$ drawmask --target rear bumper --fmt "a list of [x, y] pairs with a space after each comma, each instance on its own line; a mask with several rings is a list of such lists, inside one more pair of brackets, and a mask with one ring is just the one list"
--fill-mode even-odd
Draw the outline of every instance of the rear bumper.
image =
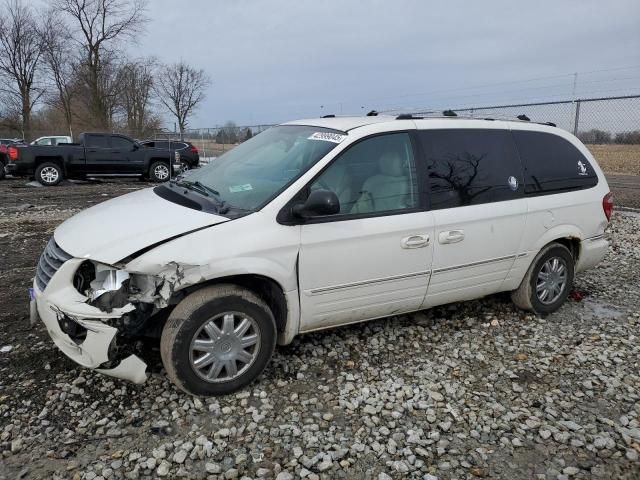
[[31, 175], [35, 172], [31, 165], [18, 162], [7, 162], [4, 167], [5, 172], [13, 176], [22, 176]]
[[[129, 380], [135, 383], [143, 383], [146, 379], [146, 365], [140, 358], [133, 354], [123, 359], [114, 368], [99, 368], [104, 364], [111, 361], [110, 351], [118, 330], [104, 322], [110, 319], [115, 319], [134, 309], [132, 304], [107, 313], [86, 303], [88, 299], [73, 288], [73, 278], [78, 267], [84, 260], [75, 258], [65, 262], [53, 276], [42, 293], [34, 281], [35, 309], [56, 346], [69, 358], [81, 365], [111, 376]], [[62, 329], [63, 322], [70, 322], [76, 325], [80, 331], [87, 334], [82, 338], [73, 338]]]
[[604, 235], [600, 235], [588, 238], [581, 241], [578, 263], [575, 268], [575, 272], [580, 272], [594, 267], [604, 259], [609, 247], [609, 242]]

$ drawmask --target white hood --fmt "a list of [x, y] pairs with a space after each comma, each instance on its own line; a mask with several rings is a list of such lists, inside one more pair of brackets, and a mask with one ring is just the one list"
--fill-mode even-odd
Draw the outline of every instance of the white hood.
[[54, 235], [56, 242], [64, 251], [77, 258], [88, 258], [108, 264], [113, 264], [144, 248], [172, 237], [192, 230], [228, 221], [225, 217], [199, 211], [175, 204], [160, 197], [151, 188], [138, 191], [109, 200], [83, 211], [67, 220], [56, 229]]

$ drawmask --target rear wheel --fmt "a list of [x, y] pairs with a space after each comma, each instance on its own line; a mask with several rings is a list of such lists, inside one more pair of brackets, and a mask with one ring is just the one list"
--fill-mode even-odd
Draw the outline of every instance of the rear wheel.
[[4, 161], [0, 160], [0, 180], [4, 179], [5, 175], [5, 166]]
[[45, 186], [54, 186], [58, 184], [62, 181], [63, 177], [63, 173], [62, 169], [58, 164], [50, 162], [46, 162], [41, 164], [36, 168], [35, 175], [36, 180], [40, 183]]
[[149, 176], [153, 181], [158, 182], [164, 182], [169, 180], [170, 175], [169, 164], [159, 161], [152, 163], [149, 172]]
[[199, 290], [186, 297], [172, 312], [164, 327], [161, 338], [161, 356], [169, 379], [181, 389], [193, 395], [220, 395], [233, 392], [251, 383], [263, 370], [269, 361], [276, 343], [276, 329], [274, 317], [268, 306], [252, 292], [234, 285], [216, 285]]
[[574, 277], [574, 260], [573, 256], [567, 247], [558, 243], [551, 243], [542, 249], [532, 263], [520, 286], [512, 294], [512, 299], [517, 306], [526, 310], [530, 310], [543, 315], [552, 313], [559, 309], [566, 299], [572, 286]]

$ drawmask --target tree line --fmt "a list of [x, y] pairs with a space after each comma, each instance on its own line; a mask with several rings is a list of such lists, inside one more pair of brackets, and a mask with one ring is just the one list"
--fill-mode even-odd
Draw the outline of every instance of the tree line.
[[181, 133], [185, 130], [191, 117], [203, 101], [211, 80], [207, 73], [182, 61], [164, 63], [153, 57], [130, 58], [124, 54], [125, 48], [144, 32], [147, 22], [147, 0], [49, 0], [40, 10], [27, 0], [4, 0], [0, 17], [0, 130], [13, 132], [26, 140], [31, 140], [34, 129], [60, 134], [63, 130], [72, 136], [78, 131], [125, 131], [135, 137], [143, 138], [161, 126], [161, 111], [172, 114]]
[[610, 132], [598, 129], [590, 129], [592, 130], [578, 132], [578, 137], [584, 144], [640, 144], [640, 130], [628, 131], [615, 134], [615, 135]]

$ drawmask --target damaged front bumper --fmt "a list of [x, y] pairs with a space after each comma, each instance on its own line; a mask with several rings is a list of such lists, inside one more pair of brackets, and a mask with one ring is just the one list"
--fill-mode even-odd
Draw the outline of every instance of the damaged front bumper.
[[120, 319], [124, 315], [135, 310], [135, 306], [130, 303], [107, 312], [89, 304], [89, 298], [76, 290], [73, 283], [76, 272], [84, 260], [72, 258], [63, 263], [51, 278], [44, 291], [40, 290], [34, 281], [34, 296], [35, 310], [47, 329], [49, 334], [56, 345], [63, 353], [80, 365], [114, 377], [125, 379], [137, 383], [142, 383], [147, 379], [146, 363], [133, 353], [118, 360], [113, 354], [118, 329], [108, 324], [110, 320]]

